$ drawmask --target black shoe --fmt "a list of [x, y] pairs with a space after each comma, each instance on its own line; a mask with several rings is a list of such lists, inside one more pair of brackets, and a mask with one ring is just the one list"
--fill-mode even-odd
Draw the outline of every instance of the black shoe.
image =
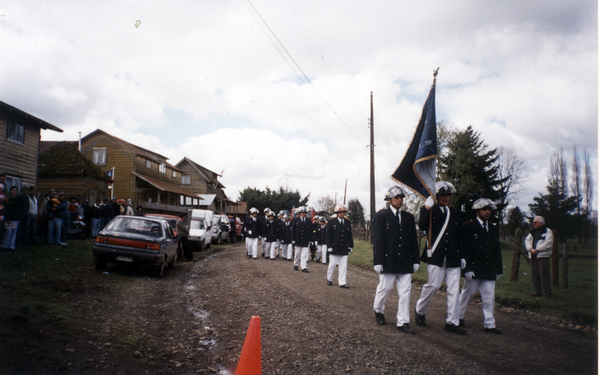
[[495, 327], [493, 328], [484, 328], [483, 331], [487, 333], [499, 334], [503, 333], [500, 330]]
[[294, 270], [298, 271], [298, 266], [294, 266]]
[[460, 335], [466, 335], [466, 331], [462, 328], [454, 325], [453, 324], [449, 324], [447, 323], [444, 328], [444, 330], [450, 332]]
[[406, 323], [401, 326], [397, 326], [397, 330], [402, 331], [406, 333], [412, 334], [416, 334], [416, 331], [410, 327], [408, 323]]
[[350, 287], [348, 285], [344, 284], [345, 285], [340, 285], [340, 288], [349, 289]]
[[327, 285], [330, 286], [332, 286], [332, 281], [327, 281]]
[[459, 319], [459, 327], [465, 327], [465, 320], [463, 319]]
[[302, 269], [302, 272], [305, 273], [309, 273], [309, 271], [305, 268], [306, 269]]
[[418, 314], [415, 309], [415, 320], [417, 324], [417, 325], [422, 326], [426, 326], [426, 319], [424, 314]]
[[264, 253], [260, 254], [263, 256], [261, 257], [265, 257], [265, 254]]
[[375, 314], [376, 320], [379, 325], [385, 325], [387, 324], [385, 320], [384, 314], [383, 313], [379, 313], [375, 312]]

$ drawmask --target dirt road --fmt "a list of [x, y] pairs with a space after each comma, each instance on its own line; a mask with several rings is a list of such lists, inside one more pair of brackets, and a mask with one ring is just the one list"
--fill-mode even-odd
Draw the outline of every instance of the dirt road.
[[[82, 323], [68, 334], [46, 327], [49, 331], [38, 332], [39, 348], [29, 362], [17, 357], [7, 373], [160, 374], [234, 373], [251, 316], [256, 315], [261, 317], [263, 374], [510, 374], [519, 373], [542, 374], [597, 374], [597, 334], [558, 327], [553, 317], [505, 308], [496, 311], [497, 326], [503, 331], [502, 336], [482, 332], [482, 312], [474, 300], [466, 314], [467, 336], [459, 336], [444, 331], [445, 294], [438, 291], [427, 314], [428, 327], [415, 326], [413, 314], [411, 324], [418, 334], [410, 335], [396, 330], [394, 320], [398, 296], [393, 290], [386, 304], [387, 326], [379, 326], [375, 321], [372, 306], [377, 277], [373, 271], [348, 267], [348, 290], [337, 287], [337, 271], [332, 286], [326, 286], [326, 265], [309, 262], [309, 274], [293, 270], [292, 263], [284, 260], [248, 259], [240, 242], [209, 253], [196, 253], [199, 262], [177, 264], [162, 280], [143, 273], [132, 275], [118, 290], [88, 290], [92, 302], [84, 305], [72, 304], [72, 308], [81, 309]], [[420, 293], [420, 285], [412, 284], [411, 312]], [[90, 270], [92, 279], [111, 276]], [[123, 269], [113, 268], [110, 273], [120, 273]]]

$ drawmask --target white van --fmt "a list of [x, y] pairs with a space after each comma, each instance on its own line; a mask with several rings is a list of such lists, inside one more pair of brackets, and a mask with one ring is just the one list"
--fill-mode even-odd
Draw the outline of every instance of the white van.
[[189, 234], [188, 239], [192, 246], [199, 247], [202, 252], [206, 248], [210, 249], [214, 230], [213, 221], [213, 212], [208, 210], [192, 209], [189, 218]]

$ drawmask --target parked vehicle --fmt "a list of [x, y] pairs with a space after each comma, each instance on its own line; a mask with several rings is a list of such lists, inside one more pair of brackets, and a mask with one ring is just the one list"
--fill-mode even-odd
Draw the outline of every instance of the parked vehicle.
[[241, 219], [238, 217], [234, 217], [230, 215], [227, 218], [235, 220], [236, 224], [236, 236], [241, 238], [242, 234], [243, 225]]
[[114, 218], [99, 234], [96, 238], [93, 250], [97, 270], [104, 270], [108, 263], [127, 263], [137, 265], [148, 265], [156, 267], [157, 276], [163, 276], [165, 265], [173, 267], [177, 259], [177, 243], [175, 236], [168, 223], [163, 219], [121, 215]]
[[192, 209], [189, 218], [189, 233], [188, 239], [193, 247], [199, 247], [202, 252], [205, 248], [210, 248], [214, 230], [213, 221], [213, 212], [208, 210]]
[[227, 216], [223, 214], [218, 215], [213, 215], [213, 224], [214, 230], [212, 239], [214, 244], [220, 244], [222, 240], [229, 242], [230, 240], [230, 235], [229, 233], [231, 229]]
[[144, 215], [146, 217], [156, 218], [166, 220], [169, 225], [173, 231], [175, 235], [176, 237], [177, 235], [176, 226], [177, 220], [181, 218], [179, 217], [174, 215], [162, 214], [153, 213], [149, 213]]

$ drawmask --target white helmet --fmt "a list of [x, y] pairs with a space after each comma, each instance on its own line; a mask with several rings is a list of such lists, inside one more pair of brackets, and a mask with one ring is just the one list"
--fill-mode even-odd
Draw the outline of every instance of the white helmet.
[[319, 218], [319, 222], [326, 222], [327, 220], [325, 216], [320, 216]]
[[271, 211], [269, 211], [267, 215], [268, 216], [274, 216], [275, 217], [276, 216], [275, 212]]
[[254, 207], [252, 207], [249, 211], [250, 214], [259, 213], [259, 210]]
[[489, 199], [485, 198], [481, 198], [474, 202], [472, 209], [475, 210], [479, 210], [488, 207], [492, 209], [490, 210], [496, 210], [497, 206]]
[[268, 207], [264, 209], [263, 212], [266, 214], [270, 212], [271, 211]]
[[342, 204], [339, 204], [335, 206], [334, 212], [338, 213], [339, 212], [347, 212], [347, 211], [346, 207]]
[[451, 194], [457, 193], [456, 192], [456, 190], [452, 184], [448, 182], [444, 181], [440, 181], [436, 182], [436, 195]]
[[394, 186], [388, 190], [385, 195], [385, 201], [390, 200], [395, 197], [400, 196], [403, 198], [406, 196], [405, 191], [399, 186]]
[[306, 206], [302, 206], [297, 209], [298, 214], [299, 213], [308, 213], [308, 208]]
[[313, 217], [313, 222], [321, 221], [320, 220], [320, 216], [316, 215]]

